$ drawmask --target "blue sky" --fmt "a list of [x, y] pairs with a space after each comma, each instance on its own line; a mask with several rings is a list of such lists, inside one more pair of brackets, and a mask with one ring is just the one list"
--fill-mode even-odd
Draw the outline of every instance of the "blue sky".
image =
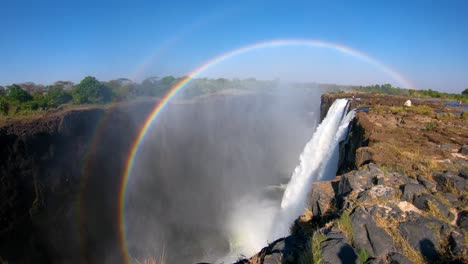
[[[363, 53], [386, 65], [401, 74], [417, 88], [459, 92], [468, 87], [468, 1], [461, 0], [431, 1], [179, 1], [57, 1], [43, 0], [39, 1], [5, 0], [0, 3], [0, 84], [30, 81], [47, 84], [57, 80], [78, 81], [88, 74], [103, 80], [124, 77], [139, 79], [150, 76], [183, 75], [216, 56], [249, 44], [267, 40], [293, 38], [322, 40], [350, 47]], [[204, 74], [209, 76], [276, 78], [288, 80], [311, 81], [358, 84], [368, 84], [380, 80], [400, 85], [373, 65], [369, 65], [357, 58], [349, 58], [335, 51], [317, 48], [299, 49], [292, 47], [280, 47], [275, 51], [253, 51], [225, 61]]]

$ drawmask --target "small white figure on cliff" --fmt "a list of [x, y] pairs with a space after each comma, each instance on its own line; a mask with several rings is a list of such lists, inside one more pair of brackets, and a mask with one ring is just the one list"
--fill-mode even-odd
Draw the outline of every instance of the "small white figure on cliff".
[[407, 100], [404, 104], [404, 106], [409, 107], [413, 106], [412, 105], [411, 100]]

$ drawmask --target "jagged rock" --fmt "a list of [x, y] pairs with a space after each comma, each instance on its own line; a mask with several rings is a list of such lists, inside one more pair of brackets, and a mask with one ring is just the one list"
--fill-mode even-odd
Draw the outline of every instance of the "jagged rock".
[[412, 247], [421, 252], [422, 255], [427, 259], [436, 260], [439, 258], [439, 254], [436, 249], [440, 247], [438, 230], [440, 230], [441, 226], [439, 222], [426, 218], [420, 217], [415, 220], [411, 220], [399, 224], [398, 229], [403, 237], [405, 238]]
[[[446, 217], [449, 216], [450, 210], [450, 208], [446, 205], [439, 201], [434, 195], [428, 194], [423, 194], [419, 195], [414, 199], [413, 203], [418, 209], [425, 210], [437, 209], [442, 215]], [[430, 203], [436, 208], [430, 208], [429, 203]]]
[[365, 263], [366, 264], [385, 264], [385, 262], [381, 259], [372, 258], [368, 259]]
[[389, 186], [397, 188], [397, 187], [410, 183], [418, 184], [418, 181], [414, 179], [412, 179], [400, 173], [392, 172], [393, 173], [389, 173], [385, 176], [384, 183], [382, 184]]
[[314, 182], [312, 185], [312, 189], [309, 195], [308, 203], [313, 215], [313, 219], [316, 218], [321, 218], [325, 212], [326, 212], [330, 209], [331, 203], [335, 196], [331, 181], [325, 181], [321, 182]]
[[433, 176], [435, 180], [439, 186], [440, 190], [444, 190], [449, 186], [455, 188], [460, 192], [462, 192], [467, 189], [467, 184], [468, 186], [467, 180], [459, 176], [457, 172], [451, 171], [447, 171], [443, 173], [438, 173]]
[[463, 145], [461, 149], [460, 148], [460, 153], [464, 155], [468, 155], [468, 145]]
[[422, 175], [418, 175], [417, 178], [418, 182], [425, 186], [431, 193], [437, 192], [437, 184], [427, 179], [423, 176]]
[[460, 170], [459, 175], [461, 177], [465, 179], [468, 179], [468, 169], [463, 169], [465, 170]]
[[389, 264], [413, 264], [407, 257], [399, 253], [398, 253], [395, 252], [388, 255], [388, 260]]
[[283, 259], [283, 253], [285, 249], [285, 240], [279, 240], [281, 241], [276, 242], [270, 252], [270, 254], [269, 254], [264, 257], [263, 264], [273, 264], [282, 263]]
[[465, 245], [465, 241], [464, 234], [460, 231], [454, 231], [450, 233], [449, 240], [449, 248], [451, 253], [456, 256], [462, 256], [465, 251], [467, 250]]
[[339, 183], [338, 190], [338, 196], [345, 196], [352, 191], [354, 191], [358, 193], [367, 189], [373, 186], [373, 177], [369, 171], [365, 170], [361, 170], [357, 171], [353, 171], [349, 173], [342, 175]]
[[358, 196], [358, 201], [362, 202], [375, 200], [378, 199], [387, 199], [387, 200], [392, 198], [395, 196], [396, 192], [393, 188], [387, 186], [381, 185], [377, 185], [370, 188], [370, 189], [360, 193]]
[[357, 207], [354, 211], [350, 216], [351, 220], [353, 237], [353, 243], [355, 248], [359, 248], [367, 250], [371, 257], [378, 258], [382, 258], [389, 252], [396, 250], [392, 239], [382, 228], [378, 227], [373, 219], [369, 213], [362, 207]]
[[419, 184], [409, 183], [407, 184], [406, 184], [402, 187], [402, 191], [403, 193], [401, 197], [401, 200], [406, 200], [404, 201], [412, 202], [416, 196], [421, 195], [419, 194], [427, 193], [427, 191], [425, 187]]
[[457, 225], [461, 228], [466, 231], [468, 231], [468, 211], [466, 210], [465, 210], [458, 213], [457, 221]]
[[343, 234], [336, 231], [332, 231], [327, 235], [327, 239], [321, 243], [322, 263], [325, 264], [333, 264], [337, 263], [348, 264], [358, 264], [359, 260], [357, 255], [354, 249], [348, 243], [346, 238]]
[[356, 150], [355, 161], [355, 166], [358, 168], [363, 165], [372, 161], [373, 161], [373, 155], [370, 151], [368, 147], [361, 147]]

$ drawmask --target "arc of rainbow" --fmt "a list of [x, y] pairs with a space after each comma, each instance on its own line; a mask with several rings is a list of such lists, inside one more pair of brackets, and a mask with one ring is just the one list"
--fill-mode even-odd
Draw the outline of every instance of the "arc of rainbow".
[[393, 78], [408, 88], [413, 88], [414, 86], [400, 74], [392, 69], [369, 56], [363, 53], [346, 46], [319, 40], [295, 39], [281, 39], [261, 42], [239, 48], [223, 54], [205, 63], [197, 68], [173, 86], [164, 96], [151, 112], [144, 123], [133, 144], [126, 162], [119, 194], [119, 224], [120, 228], [119, 232], [124, 258], [127, 263], [129, 262], [129, 256], [126, 244], [124, 208], [125, 210], [125, 193], [129, 177], [132, 171], [135, 159], [138, 153], [139, 146], [144, 139], [148, 131], [152, 124], [157, 118], [168, 103], [174, 97], [193, 79], [209, 68], [227, 59], [250, 51], [269, 47], [288, 46], [309, 46], [333, 49], [363, 60], [378, 67]]

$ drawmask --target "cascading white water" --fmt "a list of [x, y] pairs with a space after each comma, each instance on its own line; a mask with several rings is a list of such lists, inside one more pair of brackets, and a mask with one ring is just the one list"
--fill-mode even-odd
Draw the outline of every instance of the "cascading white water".
[[[346, 114], [348, 107], [348, 99], [337, 99], [330, 108], [325, 118], [318, 127], [312, 138], [306, 145], [300, 157], [300, 163], [295, 169], [284, 193], [281, 203], [281, 208], [273, 226], [272, 236], [276, 238], [287, 235], [289, 231], [289, 227], [294, 220], [303, 213], [306, 206], [307, 196], [310, 190], [311, 183], [317, 180], [333, 177], [336, 172], [338, 145], [343, 139], [346, 134], [348, 125], [350, 121], [354, 116], [354, 110]], [[329, 159], [334, 157], [333, 165]]]
[[311, 183], [317, 180], [328, 179], [334, 177], [337, 169], [338, 145], [346, 136], [349, 123], [354, 116], [354, 110], [347, 113], [349, 103], [347, 99], [337, 99], [332, 105], [324, 119], [317, 128], [311, 139], [306, 145], [300, 157], [300, 163], [295, 169], [282, 197], [281, 205], [257, 195], [246, 197], [239, 202], [230, 215], [227, 228], [231, 238], [231, 251], [229, 255], [224, 257], [220, 262], [231, 262], [242, 254], [247, 256], [257, 253], [266, 243], [288, 235], [290, 226], [296, 218], [304, 212], [306, 205], [307, 195], [310, 190]]

